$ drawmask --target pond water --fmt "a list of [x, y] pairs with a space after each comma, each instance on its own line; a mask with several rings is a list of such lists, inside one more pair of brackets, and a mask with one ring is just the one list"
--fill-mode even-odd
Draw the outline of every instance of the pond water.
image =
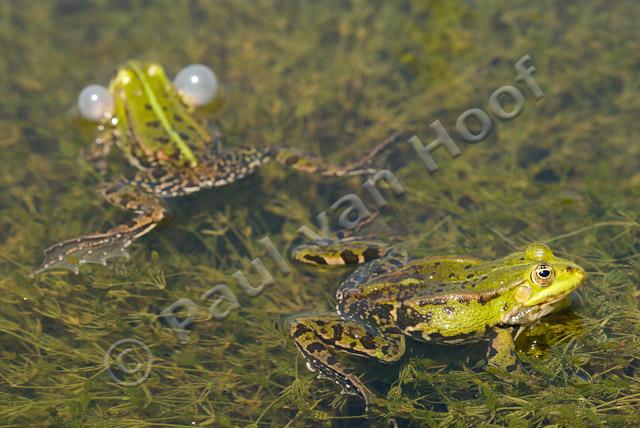
[[[35, 0], [0, 4], [0, 425], [65, 427], [308, 426], [640, 426], [640, 309], [639, 305], [640, 111], [640, 4], [633, 1], [538, 2], [406, 1], [108, 1]], [[303, 225], [317, 232], [322, 211], [334, 231], [349, 203], [329, 208], [347, 194], [377, 216], [367, 227], [367, 234], [396, 244], [418, 257], [460, 253], [493, 260], [545, 240], [557, 255], [582, 265], [589, 275], [568, 309], [545, 317], [519, 333], [515, 347], [525, 373], [515, 381], [484, 371], [485, 343], [447, 347], [408, 341], [405, 355], [393, 364], [348, 356], [343, 361], [380, 399], [366, 410], [358, 397], [340, 394], [340, 387], [311, 373], [284, 327], [293, 314], [333, 311], [338, 284], [351, 269], [302, 266], [287, 258], [292, 248], [304, 240], [297, 230]], [[397, 141], [373, 161], [374, 168], [390, 170], [405, 191], [400, 195], [381, 185], [387, 205], [381, 208], [364, 184], [369, 176], [317, 177], [270, 163], [251, 176], [230, 185], [166, 200], [168, 215], [157, 228], [128, 247], [129, 257], [82, 266], [78, 275], [59, 269], [32, 276], [47, 246], [79, 235], [106, 230], [127, 220], [127, 214], [103, 201], [96, 190], [101, 183], [135, 170], [116, 149], [102, 174], [85, 157], [96, 137], [96, 125], [79, 117], [76, 96], [89, 84], [107, 85], [117, 68], [131, 59], [162, 63], [170, 79], [185, 66], [198, 62], [213, 68], [221, 85], [215, 102], [193, 113], [207, 126], [215, 124], [224, 136], [222, 148], [288, 146], [345, 164], [397, 132]], [[446, 133], [453, 143], [430, 152], [439, 169], [432, 173], [414, 149]], [[242, 285], [242, 275], [256, 288], [261, 278], [251, 261], [258, 257], [274, 280], [260, 292]], [[228, 299], [213, 309], [230, 311], [225, 318], [209, 309], [220, 295]], [[172, 304], [176, 317], [159, 319]]]

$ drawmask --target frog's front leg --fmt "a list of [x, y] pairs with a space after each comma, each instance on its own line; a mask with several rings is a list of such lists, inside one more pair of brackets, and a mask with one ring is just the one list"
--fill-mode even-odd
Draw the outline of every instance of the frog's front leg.
[[489, 346], [487, 353], [488, 367], [486, 369], [501, 377], [513, 373], [518, 372], [522, 370], [522, 366], [515, 353], [515, 345], [513, 337], [513, 328], [503, 328], [495, 327], [490, 337]]
[[136, 215], [128, 222], [114, 227], [103, 233], [96, 233], [84, 235], [61, 242], [51, 246], [45, 250], [45, 257], [41, 265], [34, 273], [35, 274], [48, 270], [61, 268], [71, 270], [77, 274], [81, 265], [88, 263], [106, 264], [107, 260], [116, 257], [127, 257], [126, 248], [135, 240], [152, 230], [165, 216], [165, 209], [161, 201], [153, 195], [124, 180], [106, 184], [101, 187], [101, 194], [107, 201], [128, 211], [133, 211]]
[[345, 367], [335, 358], [334, 351], [341, 351], [355, 355], [372, 357], [385, 362], [396, 362], [405, 352], [405, 340], [403, 334], [389, 330], [377, 332], [362, 322], [342, 319], [336, 315], [304, 317], [293, 320], [290, 324], [290, 334], [306, 362], [310, 370], [319, 372], [319, 377], [323, 376], [332, 380], [341, 386], [345, 392], [361, 396], [369, 404], [375, 396], [360, 380], [356, 375], [349, 373]]
[[94, 142], [84, 153], [85, 159], [93, 165], [100, 174], [106, 174], [107, 170], [107, 158], [111, 152], [116, 140], [117, 129], [109, 127], [100, 131]]

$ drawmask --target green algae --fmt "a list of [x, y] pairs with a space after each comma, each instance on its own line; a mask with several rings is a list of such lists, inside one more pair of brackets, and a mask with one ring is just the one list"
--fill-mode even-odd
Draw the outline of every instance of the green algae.
[[[635, 2], [463, 2], [412, 1], [396, 2], [219, 2], [73, 1], [0, 2], [0, 190], [0, 425], [69, 427], [228, 426], [388, 426], [393, 418], [402, 426], [636, 426], [640, 424], [640, 318], [638, 282], [640, 271], [638, 136], [638, 23], [640, 8]], [[482, 371], [482, 346], [447, 348], [413, 344], [405, 359], [391, 366], [352, 358], [348, 362], [383, 399], [364, 419], [361, 405], [308, 372], [280, 324], [292, 313], [332, 308], [334, 291], [344, 271], [313, 271], [293, 265], [291, 275], [280, 274], [257, 241], [267, 234], [284, 255], [302, 224], [314, 225], [316, 215], [348, 192], [360, 195], [371, 210], [375, 206], [356, 178], [329, 181], [289, 172], [274, 165], [238, 184], [171, 203], [172, 218], [132, 248], [131, 258], [106, 266], [86, 266], [79, 276], [59, 272], [33, 279], [28, 276], [48, 244], [116, 223], [123, 215], [100, 201], [94, 189], [102, 179], [81, 157], [95, 130], [75, 117], [72, 104], [87, 83], [106, 83], [115, 66], [131, 58], [160, 61], [172, 73], [194, 61], [212, 66], [225, 88], [222, 109], [203, 112], [203, 118], [218, 121], [227, 137], [225, 144], [263, 145], [284, 143], [317, 153], [335, 161], [349, 159], [397, 129], [416, 134], [425, 144], [436, 137], [428, 124], [440, 119], [463, 152], [452, 160], [442, 148], [433, 153], [441, 169], [431, 176], [404, 142], [378, 163], [392, 170], [407, 190], [400, 199], [384, 192], [390, 204], [381, 215], [387, 230], [415, 254], [466, 253], [494, 258], [535, 240], [548, 240], [556, 252], [585, 266], [591, 277], [569, 312], [548, 317], [518, 338], [519, 354], [529, 371], [516, 384], [505, 383]], [[477, 144], [467, 144], [454, 132], [457, 115], [474, 106], [487, 110], [490, 93], [504, 85], [517, 86], [525, 96], [524, 112], [509, 122], [496, 121], [492, 136]], [[144, 341], [155, 357], [149, 379], [136, 387], [117, 386], [105, 371], [104, 354], [111, 344], [129, 336]], [[183, 344], [156, 316], [179, 298], [191, 298], [200, 308], [187, 344]], [[238, 268], [250, 273], [249, 260], [262, 255], [276, 283], [255, 299], [245, 294], [231, 276]], [[223, 321], [210, 320], [202, 293], [220, 282], [228, 285], [242, 305]], [[545, 97], [537, 102], [515, 77], [514, 62], [529, 53]], [[120, 174], [127, 166], [115, 156], [110, 173]]]

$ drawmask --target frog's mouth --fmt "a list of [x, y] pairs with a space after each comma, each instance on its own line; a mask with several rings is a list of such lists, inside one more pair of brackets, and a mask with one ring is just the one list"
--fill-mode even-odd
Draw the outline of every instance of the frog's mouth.
[[512, 325], [530, 324], [549, 314], [560, 310], [566, 307], [570, 304], [570, 298], [572, 291], [562, 295], [556, 300], [542, 304], [528, 307], [521, 307], [512, 312], [508, 313], [504, 322], [505, 324]]
[[523, 306], [514, 308], [503, 317], [503, 323], [510, 325], [520, 325], [532, 323], [545, 316], [566, 308], [571, 305], [573, 292], [583, 283], [579, 283], [572, 289], [564, 293], [557, 295], [553, 300], [543, 303], [531, 306]]

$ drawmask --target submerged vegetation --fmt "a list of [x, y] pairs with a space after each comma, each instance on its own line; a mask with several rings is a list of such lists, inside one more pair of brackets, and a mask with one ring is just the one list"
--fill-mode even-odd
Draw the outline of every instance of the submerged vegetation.
[[[404, 1], [400, 2], [338, 1], [177, 2], [36, 0], [0, 3], [0, 293], [0, 426], [104, 427], [191, 426], [388, 426], [392, 418], [401, 426], [555, 426], [640, 425], [640, 219], [640, 150], [638, 32], [640, 5], [633, 1], [537, 2]], [[375, 204], [362, 190], [360, 178], [320, 179], [270, 166], [240, 183], [171, 202], [172, 218], [131, 248], [131, 257], [108, 266], [86, 266], [78, 276], [63, 271], [30, 278], [47, 244], [118, 223], [123, 214], [101, 202], [94, 188], [103, 179], [81, 155], [94, 138], [94, 126], [79, 120], [72, 107], [80, 90], [89, 83], [106, 83], [115, 66], [131, 58], [160, 61], [173, 73], [191, 62], [211, 65], [224, 87], [221, 108], [202, 111], [202, 118], [220, 124], [228, 145], [286, 144], [308, 150], [335, 161], [350, 159], [396, 130], [416, 133], [425, 144], [436, 137], [428, 125], [438, 118], [463, 150], [452, 160], [443, 147], [433, 152], [441, 170], [431, 176], [404, 142], [377, 163], [393, 171], [407, 191], [401, 198], [385, 192], [390, 205], [381, 212], [378, 233], [384, 238], [393, 236], [415, 255], [459, 253], [494, 258], [541, 239], [588, 270], [589, 279], [569, 311], [547, 317], [521, 334], [517, 350], [528, 371], [516, 384], [499, 380], [482, 370], [482, 346], [442, 347], [411, 343], [405, 358], [391, 366], [352, 357], [347, 362], [385, 401], [363, 417], [364, 408], [332, 384], [308, 372], [281, 323], [292, 313], [330, 309], [343, 270], [311, 270], [295, 265], [285, 277], [264, 257], [276, 283], [255, 299], [246, 295], [231, 276], [238, 268], [250, 273], [249, 260], [265, 253], [257, 241], [267, 234], [284, 255], [303, 224], [313, 224], [317, 215], [346, 193], [357, 193], [372, 211]], [[509, 123], [495, 120], [489, 139], [468, 145], [454, 132], [457, 115], [474, 106], [485, 109], [492, 90], [507, 84], [517, 86], [525, 96], [524, 112]], [[104, 354], [116, 340], [132, 337], [147, 343], [155, 358], [149, 379], [135, 387], [117, 386], [105, 371]], [[156, 318], [161, 311], [179, 298], [191, 298], [200, 308], [186, 345]], [[219, 283], [228, 284], [242, 305], [221, 322], [210, 318], [202, 293]], [[515, 78], [514, 61], [529, 53], [545, 97], [538, 101]], [[125, 172], [127, 165], [116, 154], [110, 167], [114, 174]]]

